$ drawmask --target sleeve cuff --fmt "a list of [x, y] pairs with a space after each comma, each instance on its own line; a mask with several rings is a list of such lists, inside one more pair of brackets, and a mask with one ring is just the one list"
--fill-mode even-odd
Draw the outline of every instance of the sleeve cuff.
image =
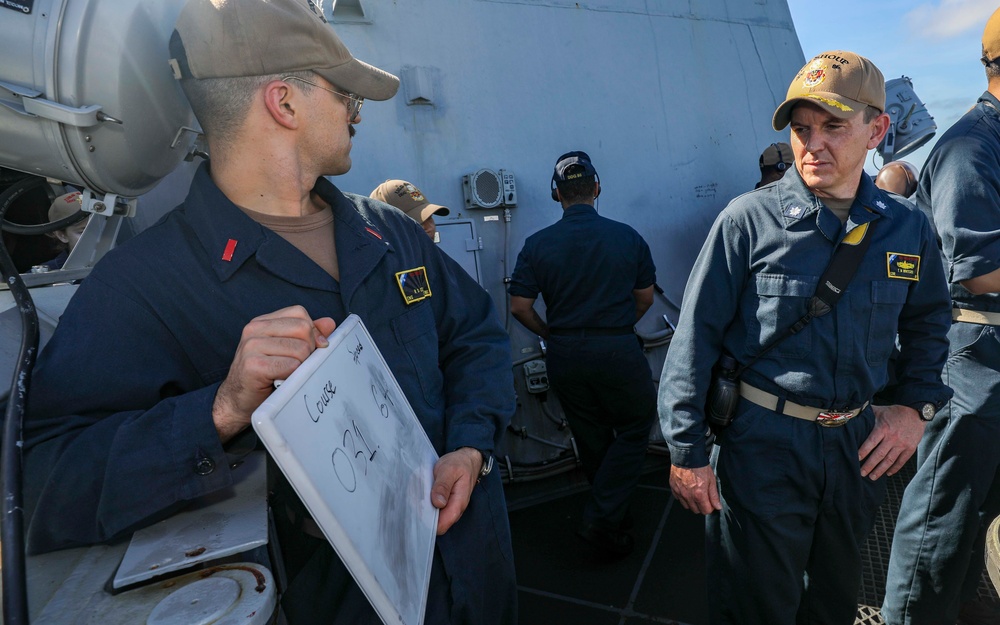
[[229, 466], [232, 466], [243, 459], [258, 447], [259, 440], [254, 429], [251, 426], [246, 428], [225, 444], [224, 448]]
[[980, 276], [988, 274], [1000, 268], [997, 262], [982, 256], [976, 256], [954, 260], [951, 264], [949, 274], [949, 283], [956, 283], [971, 279]]
[[508, 288], [509, 295], [528, 298], [531, 299], [536, 299], [539, 293], [538, 291], [533, 291], [526, 287], [512, 283]]
[[668, 443], [668, 447], [670, 452], [671, 463], [676, 466], [691, 469], [703, 467], [709, 465], [709, 456], [705, 445], [678, 446]]
[[218, 490], [230, 486], [232, 482], [229, 457], [220, 440], [211, 415], [215, 397], [219, 384], [215, 384], [177, 397], [173, 413], [180, 415], [191, 415], [190, 419], [182, 420], [191, 425], [183, 427], [175, 427], [175, 435], [181, 439], [175, 441], [174, 447], [179, 455], [177, 465], [182, 473], [186, 473], [192, 477], [181, 481], [181, 498], [192, 499]]
[[953, 392], [948, 386], [932, 387], [921, 385], [911, 385], [897, 388], [890, 398], [894, 404], [908, 406], [921, 402], [932, 402], [940, 409], [953, 396]]
[[471, 447], [481, 451], [484, 455], [493, 453], [494, 449], [493, 425], [471, 424], [464, 424], [453, 427], [448, 433], [445, 453], [464, 447]]

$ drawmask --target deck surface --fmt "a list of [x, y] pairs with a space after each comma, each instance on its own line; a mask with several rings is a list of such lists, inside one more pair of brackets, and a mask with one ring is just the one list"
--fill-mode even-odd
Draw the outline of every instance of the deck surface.
[[[578, 473], [550, 478], [559, 484], [560, 495], [546, 499], [537, 494], [541, 484], [509, 485], [510, 519], [518, 579], [520, 625], [630, 625], [651, 624], [708, 625], [703, 518], [684, 510], [671, 496], [668, 484], [668, 464], [664, 458], [650, 456], [644, 477], [633, 499], [632, 510], [635, 522], [636, 551], [617, 562], [597, 562], [575, 535], [587, 489]], [[888, 493], [863, 552], [865, 564], [856, 625], [883, 625], [878, 612], [884, 592], [885, 575], [895, 518], [903, 491], [913, 472], [913, 462], [889, 481]], [[996, 601], [996, 593], [984, 571], [979, 595]]]

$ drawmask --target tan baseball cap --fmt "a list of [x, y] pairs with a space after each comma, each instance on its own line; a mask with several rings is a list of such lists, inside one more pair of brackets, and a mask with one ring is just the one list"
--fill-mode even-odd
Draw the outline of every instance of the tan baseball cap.
[[790, 164], [794, 162], [791, 146], [787, 143], [781, 142], [773, 143], [766, 148], [761, 155], [760, 160], [760, 167], [772, 166], [776, 165], [780, 162]]
[[62, 195], [56, 198], [52, 203], [48, 211], [48, 218], [49, 222], [54, 222], [76, 214], [82, 207], [81, 193], [78, 191], [74, 191]]
[[785, 100], [775, 111], [772, 123], [774, 129], [780, 131], [790, 123], [791, 112], [796, 104], [805, 101], [819, 106], [837, 118], [846, 119], [862, 111], [869, 105], [881, 111], [885, 110], [885, 88], [883, 74], [869, 59], [847, 51], [829, 51], [817, 55], [798, 72], [788, 89]]
[[409, 182], [402, 180], [389, 180], [376, 187], [369, 196], [398, 208], [420, 224], [432, 215], [447, 216], [450, 212], [449, 208], [439, 205], [429, 203], [419, 189]]
[[982, 58], [984, 62], [990, 62], [1000, 57], [1000, 9], [997, 9], [988, 20], [985, 27], [982, 39], [983, 56]]
[[199, 79], [256, 76], [311, 70], [343, 90], [371, 100], [388, 100], [398, 91], [399, 80], [396, 76], [354, 58], [324, 18], [320, 7], [311, 0], [188, 0], [178, 18], [170, 44], [170, 62], [175, 78], [192, 78]]

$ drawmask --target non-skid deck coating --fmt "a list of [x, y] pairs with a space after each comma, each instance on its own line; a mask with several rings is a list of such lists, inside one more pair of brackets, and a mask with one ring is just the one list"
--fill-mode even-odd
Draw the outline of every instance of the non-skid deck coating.
[[[649, 624], [708, 625], [708, 601], [705, 587], [704, 520], [678, 506], [669, 492], [667, 459], [650, 456], [648, 468], [632, 504], [636, 552], [617, 562], [596, 562], [575, 534], [586, 493], [580, 472], [552, 478], [549, 484], [532, 483], [507, 485], [516, 568], [518, 577], [520, 625], [632, 625]], [[913, 474], [913, 462], [889, 479], [888, 493], [863, 552], [865, 564], [856, 625], [883, 625], [878, 609], [883, 598], [885, 577], [895, 519], [905, 486]], [[984, 571], [979, 594], [996, 602], [997, 594]], [[547, 499], [539, 492], [551, 492], [554, 485], [562, 490], [563, 495]]]

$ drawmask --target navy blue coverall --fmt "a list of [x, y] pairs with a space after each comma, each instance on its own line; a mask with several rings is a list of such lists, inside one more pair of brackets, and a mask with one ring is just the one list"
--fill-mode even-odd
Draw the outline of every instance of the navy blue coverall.
[[[943, 373], [956, 394], [928, 426], [917, 452], [918, 471], [904, 493], [894, 536], [882, 614], [888, 625], [918, 625], [954, 622], [962, 604], [974, 599], [984, 564], [984, 543], [987, 526], [1000, 512], [1000, 334], [998, 326], [955, 321], [949, 333], [950, 353]], [[1000, 111], [1000, 101], [986, 91], [975, 106], [939, 139], [923, 168], [916, 198], [919, 207], [930, 217], [939, 241], [955, 307], [1000, 314], [1000, 293], [974, 295], [959, 283], [1000, 269]]]
[[[690, 275], [677, 328], [664, 366], [659, 393], [660, 422], [675, 466], [694, 468], [707, 466], [705, 405], [713, 368], [724, 350], [745, 364], [807, 312], [807, 305], [841, 238], [862, 223], [871, 223], [872, 242], [854, 277], [835, 308], [761, 356], [741, 378], [760, 389], [799, 404], [833, 410], [852, 410], [862, 406], [887, 382], [887, 362], [898, 330], [901, 347], [896, 403], [904, 405], [924, 400], [942, 404], [951, 394], [939, 377], [947, 350], [946, 334], [950, 319], [947, 290], [930, 227], [924, 215], [884, 193], [864, 173], [846, 227], [807, 187], [792, 167], [781, 180], [735, 198], [717, 218]], [[830, 428], [763, 408], [741, 397], [733, 424], [721, 433], [717, 471], [723, 509], [707, 518], [710, 602], [715, 623], [782, 625], [794, 623], [853, 624], [861, 572], [860, 550], [884, 493], [884, 480], [863, 479], [857, 451], [875, 425], [871, 406], [842, 426]], [[914, 264], [905, 272], [895, 270], [901, 257]]]
[[529, 237], [520, 251], [508, 293], [533, 300], [541, 293], [546, 305], [546, 318], [550, 331], [547, 355], [548, 376], [564, 410], [580, 452], [583, 467], [593, 488], [583, 514], [584, 522], [604, 529], [617, 530], [627, 511], [629, 498], [638, 481], [655, 415], [655, 389], [651, 371], [632, 328], [637, 320], [633, 290], [647, 288], [655, 284], [655, 269], [647, 243], [632, 227], [598, 215], [593, 206], [579, 204], [566, 207], [560, 220]]
[[[232, 482], [227, 453], [220, 441], [211, 416], [215, 393], [228, 372], [244, 326], [254, 317], [293, 305], [302, 305], [313, 318], [329, 316], [338, 321], [355, 312], [364, 321], [439, 455], [467, 445], [491, 453], [514, 412], [514, 400], [509, 341], [488, 295], [456, 264], [437, 249], [418, 225], [396, 209], [366, 197], [344, 194], [322, 177], [313, 190], [333, 208], [339, 282], [281, 237], [252, 220], [222, 194], [203, 166], [196, 174], [185, 203], [101, 261], [71, 301], [33, 376], [26, 427], [26, 503], [30, 514], [29, 549], [34, 553], [113, 540], [173, 513], [190, 500], [228, 487]], [[516, 593], [508, 521], [499, 473], [492, 472], [476, 486], [463, 517], [437, 540], [427, 623], [510, 623], [516, 621]], [[281, 541], [283, 550], [306, 555], [282, 602], [292, 623], [378, 623], [367, 601], [327, 543], [299, 534], [306, 546]], [[395, 273], [425, 266], [432, 296], [412, 305], [405, 304]], [[228, 242], [236, 241], [231, 258], [225, 258]], [[288, 517], [276, 510], [276, 520]]]

